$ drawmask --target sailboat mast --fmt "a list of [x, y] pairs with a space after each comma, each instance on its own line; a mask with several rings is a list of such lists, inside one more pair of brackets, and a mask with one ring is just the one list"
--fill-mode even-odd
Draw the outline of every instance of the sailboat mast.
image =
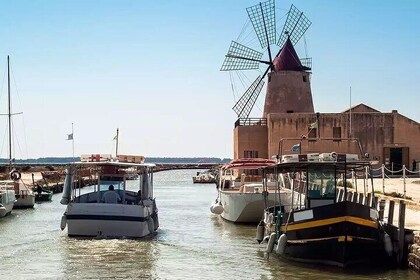
[[8, 118], [9, 144], [9, 171], [11, 171], [12, 167], [12, 144], [11, 140], [12, 136], [11, 127], [11, 104], [10, 85], [10, 69], [9, 56], [7, 56], [8, 74]]

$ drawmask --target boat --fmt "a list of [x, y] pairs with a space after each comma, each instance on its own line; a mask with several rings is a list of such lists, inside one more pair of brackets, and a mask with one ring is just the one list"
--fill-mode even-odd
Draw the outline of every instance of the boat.
[[52, 199], [53, 191], [42, 188], [43, 187], [38, 184], [37, 183], [37, 187], [35, 189], [35, 201], [38, 202], [44, 202], [51, 201]]
[[16, 115], [11, 110], [11, 103], [10, 80], [10, 60], [8, 55], [7, 59], [8, 87], [8, 125], [9, 159], [9, 176], [12, 181], [8, 181], [4, 182], [6, 187], [14, 189], [15, 195], [17, 200], [13, 208], [33, 208], [35, 204], [35, 196], [31, 189], [21, 180], [21, 176], [20, 172], [13, 168], [12, 164], [14, 160], [12, 157], [12, 125], [11, 123], [12, 119], [12, 115]]
[[11, 213], [13, 208], [16, 201], [15, 194], [14, 190], [12, 190], [4, 186], [0, 186], [0, 218], [4, 217], [10, 214]]
[[[265, 205], [277, 205], [281, 199], [285, 205], [290, 205], [292, 191], [289, 189], [281, 188], [279, 192], [276, 186], [276, 182], [272, 181], [266, 182], [267, 186], [263, 192], [263, 181], [261, 175], [252, 175], [258, 173], [258, 169], [276, 164], [276, 160], [257, 158], [244, 158], [232, 160], [229, 164], [222, 166], [220, 173], [220, 181], [217, 187], [218, 193], [217, 199], [213, 203], [210, 208], [211, 212], [219, 215], [225, 220], [236, 223], [258, 223], [262, 218]], [[245, 172], [240, 174], [238, 172]]]
[[[15, 194], [16, 201], [14, 204], [14, 208], [16, 209], [20, 209], [33, 208], [35, 204], [35, 196], [32, 190], [21, 180], [20, 181], [20, 173], [17, 173], [17, 171], [13, 171], [14, 176], [12, 174], [11, 178], [16, 178], [15, 176], [19, 176], [19, 180], [8, 180], [0, 181], [0, 185], [4, 188], [6, 188], [10, 190], [13, 190]], [[15, 174], [19, 174], [19, 175], [15, 175]]]
[[[61, 225], [62, 231], [67, 226], [68, 236], [81, 236], [94, 237], [117, 238], [125, 237], [130, 238], [139, 238], [155, 233], [159, 227], [158, 212], [153, 190], [153, 172], [155, 165], [144, 163], [144, 156], [127, 156], [119, 155], [115, 157], [108, 155], [92, 154], [94, 155], [82, 155], [80, 162], [71, 163], [66, 170], [66, 175], [61, 203], [67, 206], [62, 218]], [[88, 193], [81, 193], [81, 187], [82, 181], [88, 168], [96, 173], [97, 184]], [[125, 171], [135, 169], [139, 177], [135, 180], [131, 180], [127, 184], [127, 177], [132, 175], [132, 171]]]
[[197, 172], [195, 176], [192, 177], [193, 181], [193, 183], [201, 183], [199, 184], [208, 183], [216, 183], [216, 177], [208, 171], [204, 172]]
[[[266, 208], [265, 216], [271, 216], [270, 221], [264, 225], [269, 240], [267, 251], [271, 251], [275, 246], [275, 252], [283, 258], [294, 261], [336, 266], [345, 268], [354, 265], [378, 262], [385, 264], [393, 261], [392, 245], [390, 237], [385, 231], [380, 221], [375, 199], [370, 200], [365, 198], [363, 203], [350, 198], [348, 189], [351, 183], [347, 180], [352, 172], [371, 171], [371, 162], [362, 155], [330, 152], [331, 153], [319, 153], [279, 155], [279, 163], [262, 169], [266, 176], [273, 175], [293, 185], [295, 189], [299, 190], [299, 199], [305, 203], [294, 205], [288, 210], [278, 206]], [[372, 193], [374, 193], [373, 180], [372, 181]]]

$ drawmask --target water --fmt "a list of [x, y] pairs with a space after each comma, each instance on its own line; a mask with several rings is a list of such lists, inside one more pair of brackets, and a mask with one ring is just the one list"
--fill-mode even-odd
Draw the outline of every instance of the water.
[[264, 252], [265, 246], [254, 241], [256, 227], [235, 225], [224, 221], [210, 213], [209, 207], [216, 194], [215, 185], [193, 185], [191, 180], [196, 170], [179, 170], [155, 173], [155, 193], [159, 210], [160, 228], [157, 235], [141, 240], [114, 239], [110, 240], [69, 238], [59, 229], [61, 216], [65, 209], [59, 202], [61, 194], [54, 195], [53, 202], [37, 204], [36, 209], [24, 210], [14, 210], [12, 215], [0, 220], [0, 279], [133, 279], [315, 279], [417, 279], [417, 274], [409, 270], [371, 271], [351, 271], [313, 266], [308, 266], [285, 262], [272, 254], [268, 260]]

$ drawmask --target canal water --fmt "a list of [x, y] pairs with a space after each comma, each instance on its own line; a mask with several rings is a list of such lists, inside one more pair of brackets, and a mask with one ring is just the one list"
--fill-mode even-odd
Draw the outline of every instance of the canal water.
[[[192, 177], [197, 170], [177, 170], [155, 173], [155, 194], [159, 210], [160, 228], [155, 236], [140, 240], [115, 239], [109, 240], [68, 238], [66, 232], [59, 229], [61, 216], [65, 209], [59, 202], [61, 194], [54, 195], [52, 202], [35, 205], [35, 209], [27, 210], [14, 210], [12, 215], [0, 220], [0, 279], [161, 279], [341, 279], [418, 279], [417, 274], [409, 270], [354, 270], [346, 271], [324, 267], [300, 265], [283, 261], [274, 255], [266, 256], [264, 244], [258, 245], [255, 241], [255, 226], [236, 225], [224, 221], [210, 213], [209, 206], [216, 196], [215, 185], [192, 185]], [[90, 190], [86, 187], [83, 192]]]

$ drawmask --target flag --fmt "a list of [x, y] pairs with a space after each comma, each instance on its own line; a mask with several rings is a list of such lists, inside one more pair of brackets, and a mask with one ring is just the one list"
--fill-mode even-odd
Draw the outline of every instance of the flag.
[[118, 134], [114, 136], [113, 140], [117, 140]]
[[310, 128], [313, 129], [314, 128], [318, 128], [318, 121], [314, 121], [316, 122], [310, 124]]
[[291, 151], [298, 151], [296, 152], [300, 151], [300, 143], [293, 145], [291, 149]]
[[65, 140], [73, 140], [73, 133], [69, 134], [67, 134], [67, 139]]

